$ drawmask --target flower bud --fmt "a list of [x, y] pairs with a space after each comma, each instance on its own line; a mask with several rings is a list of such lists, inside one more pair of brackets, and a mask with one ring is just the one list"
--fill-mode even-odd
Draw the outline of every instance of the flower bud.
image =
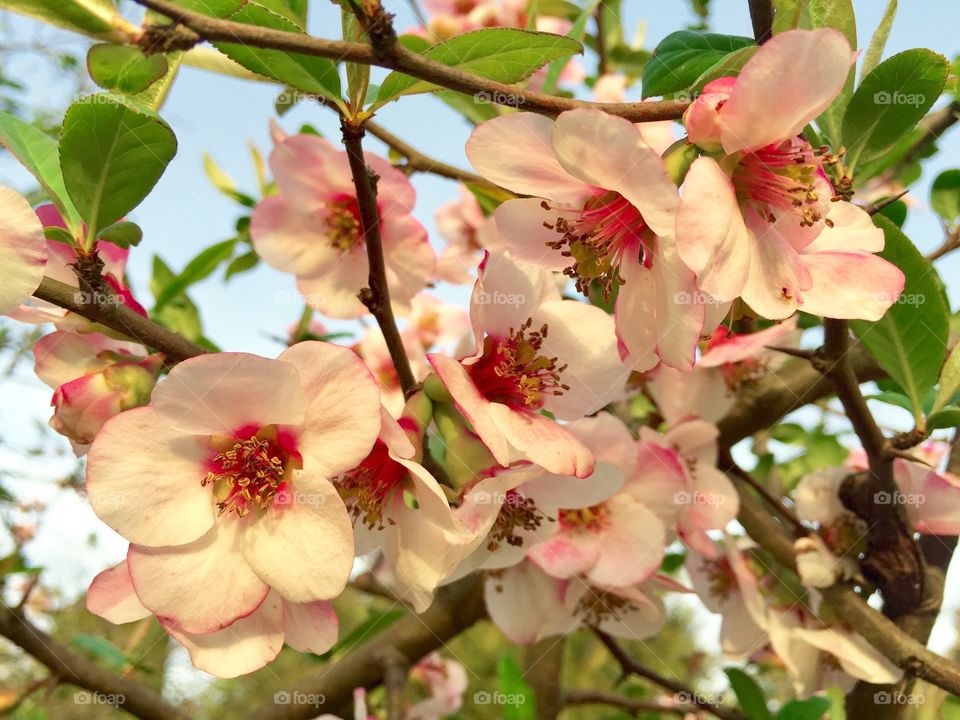
[[722, 150], [720, 110], [729, 97], [737, 78], [731, 77], [723, 77], [706, 84], [703, 91], [686, 110], [683, 117], [683, 122], [686, 129], [689, 141], [710, 152]]

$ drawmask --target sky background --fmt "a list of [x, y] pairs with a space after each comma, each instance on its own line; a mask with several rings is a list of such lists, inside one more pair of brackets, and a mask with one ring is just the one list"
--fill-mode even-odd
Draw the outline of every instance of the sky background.
[[[146, 298], [154, 253], [178, 270], [202, 248], [231, 236], [240, 208], [213, 188], [204, 175], [201, 159], [208, 152], [247, 193], [258, 194], [247, 143], [252, 141], [266, 156], [271, 147], [268, 130], [279, 86], [249, 82], [183, 68], [161, 113], [177, 134], [179, 151], [152, 193], [129, 217], [144, 229], [144, 241], [133, 251], [128, 271], [133, 289], [141, 299]], [[81, 592], [97, 572], [122, 557], [124, 544], [100, 523], [79, 496], [54, 490], [52, 481], [74, 467], [66, 441], [57, 438], [62, 456], [24, 459], [23, 454], [38, 438], [33, 422], [47, 422], [50, 391], [24, 366], [13, 378], [0, 382], [0, 465], [25, 480], [16, 490], [24, 498], [38, 497], [52, 504], [30, 552], [35, 562], [48, 567], [44, 577], [71, 595]], [[263, 265], [222, 285], [219, 274], [189, 291], [202, 313], [207, 335], [222, 348], [275, 356], [283, 347], [274, 339], [299, 318], [301, 309], [293, 278]], [[433, 97], [413, 95], [378, 112], [378, 121], [421, 151], [468, 169], [463, 147], [471, 129], [466, 121]], [[959, 50], [960, 4], [925, 0], [902, 0], [884, 57], [912, 47], [927, 47], [953, 58]], [[912, 188], [913, 205], [905, 230], [924, 253], [939, 245], [944, 235], [936, 217], [928, 208], [929, 183], [942, 170], [960, 165], [960, 132], [943, 139], [938, 157], [926, 162], [923, 180]], [[27, 105], [59, 113], [73, 100], [73, 85], [33, 55], [13, 55], [3, 72], [28, 86]], [[665, 35], [696, 22], [687, 2], [643, 2], [623, 0], [625, 37], [640, 33], [647, 48], [653, 48]], [[455, 182], [419, 173], [412, 178], [419, 197], [414, 215], [427, 227], [437, 248], [443, 243], [435, 234], [434, 213], [439, 205], [458, 198]], [[88, 44], [75, 36], [5, 13], [3, 18], [19, 42], [81, 50]], [[748, 36], [751, 32], [746, 0], [711, 0], [711, 30]], [[335, 142], [340, 136], [334, 112], [315, 105], [300, 104], [279, 121], [289, 133], [308, 122]], [[309, 29], [315, 36], [338, 37], [340, 22], [337, 8], [324, 0], [313, 0]], [[856, 0], [859, 45], [865, 48], [886, 4], [878, 0]], [[0, 184], [30, 188], [31, 178], [6, 155], [0, 156]], [[950, 283], [960, 269], [960, 257], [951, 257], [937, 264], [956, 309], [960, 285]], [[403, 30], [417, 24], [404, 0], [383, 0], [386, 7], [397, 15], [396, 28]], [[932, 645], [945, 651], [956, 637], [949, 617], [937, 625]], [[435, 291], [447, 300], [465, 302], [467, 289], [446, 286]], [[892, 424], [902, 423], [903, 417], [884, 409], [881, 419]], [[139, 18], [139, 8], [126, 1], [122, 8], [129, 18]], [[386, 154], [381, 142], [369, 137], [366, 149]], [[98, 547], [77, 552], [93, 532]], [[948, 605], [955, 611], [959, 600], [954, 591]], [[594, 60], [589, 56], [581, 61], [591, 70]], [[372, 83], [385, 74], [375, 68]], [[638, 97], [638, 85], [628, 97]]]

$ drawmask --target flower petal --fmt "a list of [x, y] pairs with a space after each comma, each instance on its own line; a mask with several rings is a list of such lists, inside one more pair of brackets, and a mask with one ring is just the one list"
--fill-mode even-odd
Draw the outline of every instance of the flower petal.
[[287, 198], [280, 195], [264, 198], [253, 210], [250, 223], [250, 232], [253, 246], [258, 256], [275, 269], [300, 275], [314, 275], [328, 271], [335, 265], [340, 255], [328, 237], [323, 233], [322, 228], [309, 214], [292, 205]]
[[578, 477], [586, 477], [592, 473], [595, 465], [593, 454], [578, 440], [554, 421], [542, 415], [515, 411], [504, 405], [497, 403], [489, 403], [489, 413], [499, 430], [509, 443], [531, 460], [551, 472], [562, 475], [574, 475]]
[[559, 240], [560, 236], [554, 227], [559, 215], [575, 217], [580, 213], [574, 208], [566, 212], [564, 207], [543, 208], [541, 199], [535, 198], [510, 199], [501, 205], [493, 212], [498, 233], [513, 258], [550, 270], [559, 271], [570, 265], [570, 260], [562, 255], [562, 250], [550, 247], [546, 244]]
[[284, 611], [283, 621], [285, 642], [298, 651], [316, 654], [321, 654], [330, 649], [337, 640], [339, 627], [339, 622], [332, 606], [327, 601], [318, 601], [306, 603], [294, 603], [283, 601]]
[[99, 573], [92, 582], [87, 592], [86, 609], [114, 624], [121, 624], [138, 620], [148, 617], [152, 614], [140, 601], [136, 594], [129, 574], [127, 560], [120, 563]]
[[14, 310], [37, 289], [43, 277], [47, 259], [46, 244], [41, 223], [26, 199], [14, 190], [0, 186], [0, 265], [3, 269], [3, 281], [0, 285], [0, 314], [5, 314]]
[[831, 318], [879, 320], [890, 306], [899, 298], [904, 288], [905, 278], [903, 272], [893, 264], [876, 255], [860, 252], [820, 252], [803, 256], [803, 261], [809, 271], [813, 286], [802, 293], [803, 302], [801, 308], [806, 312]]

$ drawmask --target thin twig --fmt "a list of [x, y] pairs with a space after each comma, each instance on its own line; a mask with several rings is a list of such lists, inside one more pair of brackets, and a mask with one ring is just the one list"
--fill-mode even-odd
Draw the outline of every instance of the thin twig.
[[700, 710], [695, 705], [681, 704], [670, 706], [660, 704], [654, 701], [644, 700], [599, 691], [585, 690], [569, 690], [562, 694], [562, 701], [564, 705], [605, 705], [622, 709], [634, 713], [667, 713], [682, 716]]
[[469, 95], [481, 92], [512, 107], [521, 106], [526, 110], [553, 116], [574, 108], [593, 108], [637, 122], [649, 122], [678, 119], [689, 104], [686, 100], [634, 103], [596, 103], [542, 94], [486, 79], [437, 62], [409, 50], [398, 44], [389, 56], [378, 57], [372, 45], [315, 38], [303, 33], [283, 31], [214, 18], [187, 10], [167, 0], [135, 0], [136, 2], [180, 23], [210, 42], [240, 43], [248, 47], [280, 50], [388, 68]]
[[755, 39], [758, 44], [762, 44], [769, 40], [773, 34], [773, 30], [774, 8], [771, 0], [748, 0], [751, 20]]

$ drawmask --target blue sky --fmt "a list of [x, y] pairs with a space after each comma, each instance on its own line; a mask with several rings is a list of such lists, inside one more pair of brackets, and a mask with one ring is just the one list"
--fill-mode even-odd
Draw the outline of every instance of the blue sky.
[[[231, 79], [187, 68], [182, 71], [161, 114], [176, 132], [180, 150], [153, 192], [130, 216], [144, 228], [145, 240], [133, 253], [129, 271], [134, 290], [146, 298], [152, 255], [156, 252], [175, 268], [180, 268], [202, 248], [230, 236], [240, 209], [213, 189], [202, 171], [201, 155], [208, 151], [242, 188], [255, 193], [256, 183], [246, 146], [248, 140], [269, 153], [268, 126], [279, 87]], [[212, 278], [190, 292], [202, 311], [208, 335], [224, 349], [251, 351], [272, 357], [282, 348], [269, 336], [281, 335], [298, 318], [301, 306], [280, 300], [296, 296], [293, 278], [263, 266], [224, 285]], [[23, 494], [47, 497], [56, 504], [41, 538], [32, 549], [37, 560], [53, 564], [53, 577], [73, 592], [83, 587], [94, 573], [119, 556], [121, 544], [108, 538], [99, 553], [73, 554], [65, 561], [63, 548], [79, 544], [97, 523], [80, 499], [54, 492], [46, 482], [71, 465], [68, 461], [51, 458], [25, 464], [6, 445], [0, 448], [0, 464], [24, 471], [37, 482]], [[384, 108], [377, 119], [417, 148], [437, 158], [468, 168], [463, 148], [470, 129], [467, 123], [435, 98], [416, 95]], [[921, 0], [904, 0], [888, 43], [886, 56], [919, 45], [952, 57], [959, 51], [960, 4]], [[34, 436], [24, 421], [24, 414], [46, 423], [50, 392], [25, 369], [17, 378], [0, 383], [0, 438], [24, 448]], [[941, 154], [926, 166], [925, 178], [912, 190], [917, 204], [911, 211], [906, 231], [925, 252], [943, 240], [939, 223], [927, 207], [929, 183], [938, 172], [958, 162], [960, 133], [941, 142]], [[686, 2], [643, 3], [625, 0], [624, 23], [628, 39], [642, 26], [647, 48], [653, 47], [666, 35], [695, 21]], [[52, 110], [65, 108], [72, 98], [64, 80], [26, 56], [15, 57], [4, 71], [28, 84], [31, 102]], [[434, 176], [415, 175], [413, 181], [419, 194], [416, 215], [434, 235], [433, 215], [438, 205], [457, 198], [457, 184]], [[713, 31], [749, 35], [751, 30], [745, 0], [711, 0]], [[335, 141], [339, 136], [335, 114], [318, 106], [301, 104], [280, 121], [289, 132], [308, 122]], [[32, 21], [7, 17], [19, 41], [40, 40], [48, 45], [83, 47], [72, 35], [45, 28]], [[319, 36], [336, 37], [340, 27], [336, 7], [324, 0], [313, 1], [310, 31]], [[878, 0], [856, 0], [860, 45], [865, 47], [886, 4]], [[28, 187], [28, 177], [5, 156], [0, 159], [0, 183]], [[397, 16], [397, 28], [413, 26], [413, 15], [404, 0], [383, 0]], [[938, 265], [943, 277], [957, 277], [960, 259], [951, 258]], [[466, 298], [464, 288], [439, 288], [438, 294], [453, 300]], [[938, 633], [937, 646], [943, 648], [951, 635]], [[383, 146], [371, 137], [367, 148], [383, 152]], [[955, 307], [960, 287], [949, 290]]]

